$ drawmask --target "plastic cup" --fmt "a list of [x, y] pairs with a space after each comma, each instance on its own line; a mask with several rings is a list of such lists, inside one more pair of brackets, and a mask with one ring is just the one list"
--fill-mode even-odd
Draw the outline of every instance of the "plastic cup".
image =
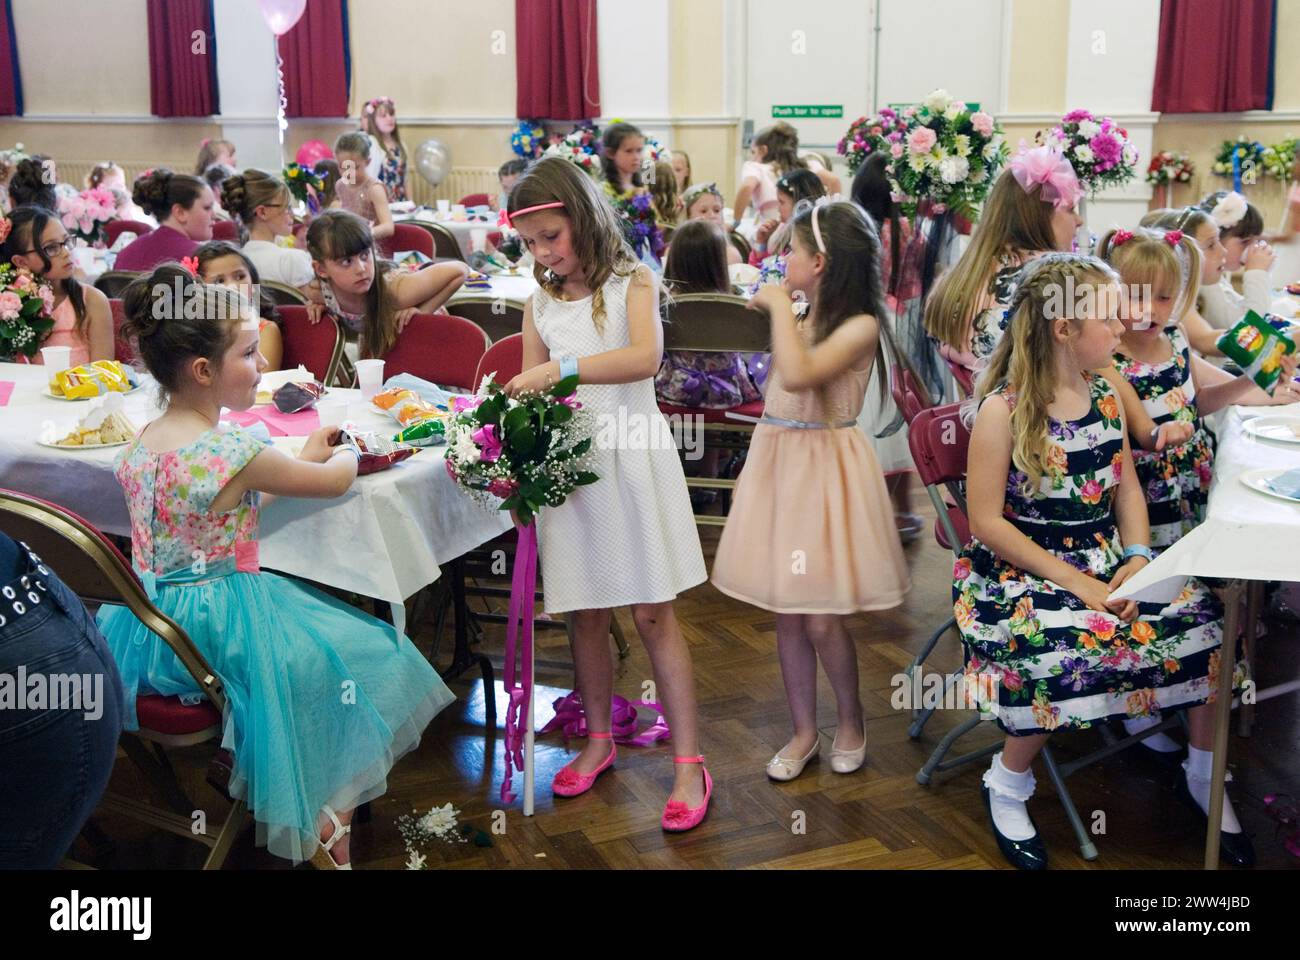
[[41, 349], [43, 363], [46, 368], [48, 375], [51, 379], [57, 374], [70, 368], [71, 346], [50, 346]]
[[461, 204], [455, 204], [451, 206], [451, 211], [452, 219], [456, 221], [465, 221], [467, 218], [467, 213], [465, 205]]
[[355, 365], [358, 379], [358, 384], [363, 399], [370, 400], [380, 391], [383, 381], [384, 361], [380, 359], [367, 359], [357, 361]]
[[445, 218], [450, 215], [451, 207], [449, 199], [438, 199], [436, 202], [438, 216], [441, 218]]
[[316, 404], [320, 425], [334, 427], [340, 426], [346, 418], [348, 413], [348, 402], [345, 397], [328, 395], [319, 399]]
[[486, 251], [488, 240], [488, 230], [485, 228], [472, 228], [470, 232], [471, 246], [471, 250], [477, 252]]

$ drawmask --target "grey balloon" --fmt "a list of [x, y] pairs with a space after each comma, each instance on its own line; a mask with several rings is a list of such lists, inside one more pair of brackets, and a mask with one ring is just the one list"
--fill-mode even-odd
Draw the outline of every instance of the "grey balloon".
[[451, 170], [451, 158], [447, 146], [437, 139], [427, 139], [416, 148], [415, 165], [421, 176], [432, 186], [436, 186], [444, 180]]

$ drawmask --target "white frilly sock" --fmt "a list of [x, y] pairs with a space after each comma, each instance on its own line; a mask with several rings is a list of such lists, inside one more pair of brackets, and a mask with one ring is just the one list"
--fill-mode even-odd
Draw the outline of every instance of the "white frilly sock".
[[[1188, 757], [1182, 765], [1186, 774], [1189, 791], [1202, 810], [1208, 817], [1213, 757], [1212, 752], [1198, 749], [1193, 746], [1188, 747]], [[1223, 802], [1223, 809], [1221, 831], [1227, 833], [1241, 833], [1242, 829], [1234, 810], [1230, 799], [1225, 791]], [[1224, 781], [1231, 781], [1231, 775], [1227, 774]]]
[[994, 823], [1000, 833], [1012, 841], [1023, 841], [1032, 838], [1036, 833], [1028, 814], [1026, 802], [1034, 793], [1036, 782], [1031, 769], [1020, 773], [1012, 772], [1002, 764], [1002, 752], [994, 755], [990, 768], [983, 776], [983, 783], [989, 789], [990, 808]]

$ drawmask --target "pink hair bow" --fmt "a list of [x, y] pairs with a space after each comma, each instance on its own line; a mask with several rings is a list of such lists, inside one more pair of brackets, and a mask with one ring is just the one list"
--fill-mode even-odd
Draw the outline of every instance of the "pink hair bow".
[[1111, 246], [1116, 247], [1120, 246], [1133, 238], [1134, 234], [1129, 231], [1121, 229], [1117, 229], [1112, 237]]
[[1172, 247], [1177, 247], [1182, 240], [1184, 235], [1182, 231], [1178, 230], [1172, 230], [1165, 233], [1164, 238]]
[[1059, 210], [1073, 208], [1084, 192], [1070, 163], [1059, 150], [1046, 146], [1027, 148], [1022, 142], [1022, 149], [1010, 160], [1010, 168], [1016, 180], [1025, 191], [1029, 192], [1036, 185], [1041, 187], [1039, 198], [1052, 203]]

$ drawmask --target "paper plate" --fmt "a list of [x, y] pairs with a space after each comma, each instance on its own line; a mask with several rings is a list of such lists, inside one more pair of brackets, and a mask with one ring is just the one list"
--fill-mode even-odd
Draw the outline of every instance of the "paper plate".
[[[47, 385], [42, 391], [42, 395], [48, 398], [54, 399], [66, 402], [82, 402], [100, 398], [108, 394], [99, 394], [94, 396], [70, 398], [65, 396], [57, 395], [52, 392]], [[137, 392], [141, 387], [137, 385], [126, 391], [120, 392], [119, 395], [126, 396]]]
[[1300, 497], [1293, 497], [1276, 491], [1269, 487], [1266, 482], [1276, 476], [1288, 472], [1287, 468], [1270, 467], [1268, 468], [1259, 468], [1245, 472], [1240, 475], [1241, 482], [1251, 489], [1271, 497], [1289, 502], [1300, 503]]
[[1277, 442], [1300, 445], [1300, 417], [1280, 415], [1268, 415], [1252, 418], [1243, 424], [1244, 431], [1249, 435]]
[[132, 443], [130, 439], [106, 444], [82, 445], [63, 445], [53, 442], [49, 442], [41, 440], [37, 440], [38, 445], [49, 448], [64, 451], [75, 452], [89, 450], [94, 450], [111, 448], [123, 446]]

